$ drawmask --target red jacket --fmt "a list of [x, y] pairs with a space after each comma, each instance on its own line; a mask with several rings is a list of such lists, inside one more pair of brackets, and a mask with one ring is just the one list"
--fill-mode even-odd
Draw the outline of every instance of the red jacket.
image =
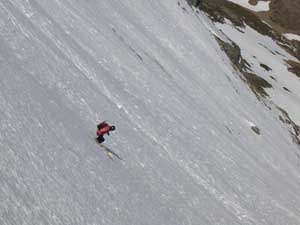
[[104, 134], [108, 134], [109, 136], [110, 127], [112, 127], [108, 125], [106, 126], [101, 128], [97, 130], [97, 136], [103, 136]]

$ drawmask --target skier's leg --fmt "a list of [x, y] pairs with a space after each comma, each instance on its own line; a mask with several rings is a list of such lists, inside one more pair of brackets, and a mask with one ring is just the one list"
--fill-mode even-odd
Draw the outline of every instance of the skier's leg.
[[98, 136], [97, 139], [98, 142], [101, 143], [105, 141], [103, 140], [105, 140], [103, 136]]

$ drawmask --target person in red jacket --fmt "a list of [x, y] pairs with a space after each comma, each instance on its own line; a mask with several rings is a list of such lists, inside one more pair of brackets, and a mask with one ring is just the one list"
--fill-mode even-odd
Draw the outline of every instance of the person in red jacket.
[[100, 143], [104, 142], [105, 139], [104, 139], [103, 135], [105, 134], [109, 135], [110, 130], [111, 131], [114, 131], [115, 130], [115, 126], [112, 126], [107, 123], [104, 121], [97, 125], [98, 130], [97, 131], [97, 141]]

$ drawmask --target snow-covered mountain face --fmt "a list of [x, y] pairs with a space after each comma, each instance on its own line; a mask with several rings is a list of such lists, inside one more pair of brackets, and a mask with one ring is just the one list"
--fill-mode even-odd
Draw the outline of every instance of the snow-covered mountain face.
[[[259, 101], [240, 77], [227, 56], [221, 49], [215, 37], [226, 42], [226, 37], [202, 12], [193, 10], [183, 1], [176, 2], [169, 0], [77, 1], [73, 0], [53, 1], [42, 0], [36, 1], [0, 0], [0, 7], [0, 131], [0, 223], [5, 225], [18, 224], [152, 224], [269, 224], [300, 224], [300, 198], [298, 194], [300, 183], [298, 147], [292, 140], [286, 126], [277, 117], [275, 104], [265, 105]], [[106, 119], [118, 128], [106, 140], [105, 145], [123, 158], [111, 160], [95, 142], [96, 123]], [[276, 47], [282, 58], [292, 57]], [[263, 47], [274, 49], [271, 44]], [[250, 27], [248, 32], [256, 34]]]
[[288, 125], [290, 132], [295, 143], [300, 144], [299, 136], [300, 132], [300, 119], [299, 115], [300, 105], [300, 40], [300, 30], [297, 23], [293, 23], [291, 18], [298, 18], [300, 11], [300, 2], [290, 1], [283, 2], [280, 0], [264, 1], [232, 0], [203, 0], [195, 5], [206, 12], [215, 23], [219, 30], [226, 36], [227, 40], [219, 40], [222, 47], [229, 56], [232, 62], [238, 69], [242, 73], [244, 78], [254, 92], [259, 97], [264, 97], [263, 101], [267, 105], [275, 105], [278, 110], [280, 120]]

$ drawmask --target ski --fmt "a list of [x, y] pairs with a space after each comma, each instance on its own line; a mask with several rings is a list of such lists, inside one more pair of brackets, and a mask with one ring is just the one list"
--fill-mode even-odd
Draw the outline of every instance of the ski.
[[116, 153], [111, 149], [103, 144], [104, 143], [99, 143], [96, 138], [96, 143], [103, 149], [108, 157], [112, 160], [114, 159], [114, 157], [118, 158], [119, 160], [123, 160], [123, 158], [122, 158]]

